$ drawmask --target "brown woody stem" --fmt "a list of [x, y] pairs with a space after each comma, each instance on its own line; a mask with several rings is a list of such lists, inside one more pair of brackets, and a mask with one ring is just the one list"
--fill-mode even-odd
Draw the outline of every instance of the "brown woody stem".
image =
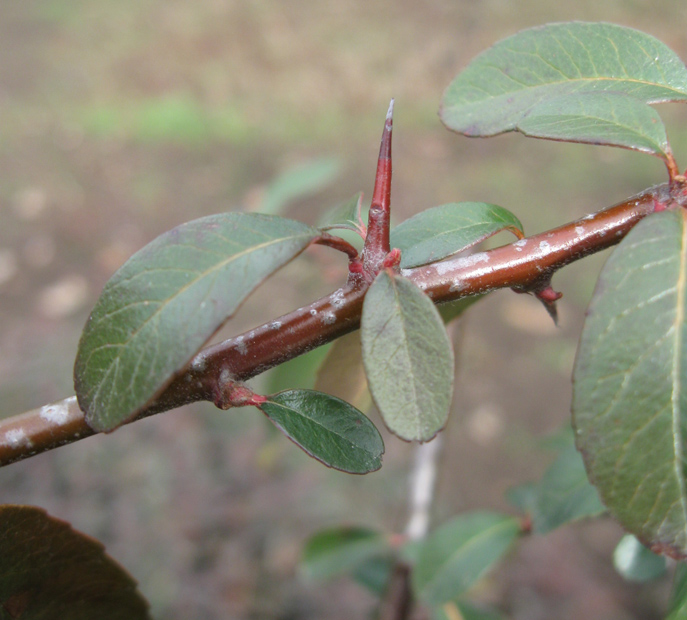
[[[647, 215], [673, 205], [687, 206], [687, 190], [684, 183], [656, 186], [615, 206], [543, 233], [485, 252], [403, 271], [404, 275], [421, 287], [437, 304], [506, 287], [528, 291], [536, 290], [538, 283], [548, 282], [555, 271], [574, 261], [617, 244], [634, 225]], [[359, 327], [363, 301], [367, 288], [349, 282], [346, 286], [312, 303], [245, 333], [204, 349], [177, 375], [154, 401], [137, 414], [136, 420], [192, 402], [215, 399], [222, 380], [245, 381], [273, 367], [354, 330]], [[87, 424], [74, 396], [65, 400], [12, 417], [0, 420], [0, 466], [8, 464], [65, 444], [72, 443], [95, 433]]]

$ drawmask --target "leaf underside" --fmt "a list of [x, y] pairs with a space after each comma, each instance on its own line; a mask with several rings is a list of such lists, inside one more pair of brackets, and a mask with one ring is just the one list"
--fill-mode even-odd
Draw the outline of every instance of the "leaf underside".
[[573, 93], [614, 91], [627, 94], [645, 103], [687, 100], [687, 69], [679, 57], [661, 42], [649, 35], [633, 29], [606, 23], [569, 22], [551, 24], [525, 30], [499, 42], [475, 58], [449, 85], [442, 100], [441, 119], [449, 129], [471, 136], [490, 136], [514, 130], [532, 108], [544, 101]]
[[588, 473], [608, 508], [624, 527], [655, 551], [678, 557], [687, 556], [687, 495], [685, 454], [687, 431], [687, 359], [685, 309], [687, 302], [687, 230], [684, 210], [678, 208], [651, 215], [635, 226], [610, 257], [600, 276], [584, 327], [574, 371], [573, 420], [576, 430], [576, 443], [583, 455]]
[[451, 403], [454, 373], [454, 361], [452, 347], [441, 318], [434, 304], [415, 284], [405, 278], [382, 271], [372, 284], [365, 297], [361, 323], [361, 335], [364, 365], [371, 394], [388, 428], [401, 439], [427, 441], [446, 425]]
[[410, 268], [437, 261], [467, 249], [505, 229], [518, 232], [522, 235], [523, 227], [519, 220], [506, 209], [492, 204], [475, 202], [448, 203], [447, 204], [428, 209], [408, 219], [392, 229], [390, 239], [391, 247], [401, 249], [401, 268]]
[[301, 252], [318, 233], [315, 229], [295, 221], [269, 215], [240, 213], [225, 213], [199, 219], [180, 226], [160, 236], [129, 259], [107, 283], [89, 318], [80, 340], [74, 372], [76, 394], [90, 426], [98, 431], [111, 430], [124, 423], [158, 394], [260, 283], [265, 278]]
[[383, 441], [377, 429], [367, 417], [347, 402], [332, 396], [310, 390], [289, 390], [271, 396], [259, 407], [283, 433], [307, 453], [329, 467], [350, 473], [363, 474], [378, 470], [381, 466], [384, 449]]

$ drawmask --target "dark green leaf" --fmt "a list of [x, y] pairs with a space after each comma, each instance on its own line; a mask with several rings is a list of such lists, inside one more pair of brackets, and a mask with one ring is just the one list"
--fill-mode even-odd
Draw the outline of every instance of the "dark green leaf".
[[309, 390], [290, 390], [270, 396], [268, 401], [260, 406], [262, 410], [282, 432], [306, 452], [329, 467], [350, 473], [362, 474], [377, 470], [381, 467], [384, 445], [378, 430], [367, 417], [347, 402], [329, 395]]
[[356, 569], [362, 566], [369, 560], [389, 550], [387, 538], [379, 532], [370, 529], [359, 527], [338, 527], [319, 532], [308, 540], [303, 551], [302, 565], [305, 574], [308, 578], [316, 580], [326, 580], [351, 573]]
[[488, 136], [514, 130], [532, 108], [543, 101], [574, 93], [613, 91], [629, 94], [646, 103], [687, 100], [687, 69], [678, 56], [657, 39], [633, 29], [606, 23], [571, 22], [551, 24], [526, 30], [501, 41], [475, 58], [451, 83], [443, 97], [441, 116], [448, 128], [472, 136]]
[[521, 532], [518, 520], [508, 516], [489, 512], [477, 512], [462, 515], [436, 530], [426, 541], [422, 547], [418, 562], [413, 572], [413, 587], [416, 594], [425, 604], [438, 605], [454, 600], [480, 578], [498, 561], [503, 557]]
[[674, 578], [673, 587], [669, 609], [669, 614], [665, 620], [684, 620], [687, 616], [687, 564], [680, 562], [677, 567]]
[[132, 577], [106, 554], [102, 545], [93, 539], [72, 529], [69, 524], [49, 516], [44, 510], [29, 506], [0, 505], [0, 617], [4, 619], [39, 620], [63, 619], [68, 620], [146, 620], [150, 619], [147, 603], [139, 593]]
[[451, 403], [454, 369], [454, 362], [452, 348], [440, 315], [429, 298], [410, 280], [382, 271], [372, 284], [365, 297], [361, 323], [363, 359], [369, 386], [373, 398], [389, 429], [403, 439], [410, 440], [429, 441], [446, 424]]
[[625, 528], [656, 551], [680, 557], [687, 554], [687, 494], [684, 461], [687, 419], [686, 363], [687, 359], [685, 309], [687, 298], [687, 245], [684, 209], [654, 213], [637, 224], [611, 255], [600, 276], [583, 330], [574, 371], [573, 411], [577, 445], [583, 454], [590, 478], [597, 487], [604, 503]]
[[561, 450], [554, 462], [545, 473], [536, 488], [534, 500], [530, 507], [534, 532], [542, 534], [546, 533], [568, 522], [601, 514], [606, 511], [596, 489], [588, 481], [582, 459], [572, 442]]
[[572, 94], [544, 101], [531, 109], [525, 118], [518, 123], [517, 129], [527, 136], [602, 145], [616, 146], [648, 153], [666, 159], [670, 150], [664, 124], [656, 111], [642, 101], [626, 94], [613, 92]]
[[621, 539], [614, 552], [613, 559], [615, 568], [626, 580], [636, 582], [645, 582], [654, 580], [662, 576], [666, 571], [666, 561], [665, 557], [654, 554], [637, 540], [634, 536], [628, 534]]
[[339, 174], [341, 170], [340, 162], [332, 158], [323, 158], [288, 169], [269, 184], [266, 190], [265, 195], [260, 205], [260, 212], [267, 214], [278, 214], [282, 212], [289, 202], [317, 192], [331, 183]]
[[352, 230], [358, 230], [359, 223], [358, 218], [361, 206], [362, 194], [359, 192], [349, 200], [339, 205], [330, 211], [324, 214], [318, 223], [318, 228], [325, 230], [336, 228], [346, 228]]
[[437, 261], [464, 250], [503, 230], [522, 234], [522, 224], [512, 213], [496, 205], [476, 202], [448, 203], [447, 204], [428, 209], [412, 217], [395, 227], [391, 232], [391, 246], [402, 250], [401, 268], [410, 268]]
[[300, 253], [318, 233], [315, 229], [295, 221], [261, 214], [225, 213], [192, 221], [162, 235], [131, 257], [110, 279], [89, 318], [80, 341], [74, 372], [76, 392], [89, 424], [97, 431], [112, 430], [130, 418], [164, 388], [171, 379], [266, 277]]

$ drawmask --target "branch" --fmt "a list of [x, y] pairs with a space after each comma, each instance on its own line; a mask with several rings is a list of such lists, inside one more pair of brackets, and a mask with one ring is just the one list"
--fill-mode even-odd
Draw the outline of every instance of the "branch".
[[[674, 205], [687, 206], [687, 187], [683, 182], [656, 186], [615, 206], [557, 228], [492, 250], [403, 271], [403, 275], [415, 282], [437, 304], [506, 287], [527, 292], [540, 290], [547, 285], [555, 271], [572, 262], [617, 244], [634, 225], [647, 215]], [[331, 294], [248, 332], [202, 350], [190, 362], [135, 419], [139, 419], [193, 402], [205, 400], [216, 401], [219, 395], [220, 375], [228, 373], [235, 381], [245, 381], [273, 367], [357, 329], [359, 325], [366, 288], [350, 283]], [[95, 433], [87, 424], [74, 396], [64, 400], [0, 421], [0, 466], [82, 439]]]

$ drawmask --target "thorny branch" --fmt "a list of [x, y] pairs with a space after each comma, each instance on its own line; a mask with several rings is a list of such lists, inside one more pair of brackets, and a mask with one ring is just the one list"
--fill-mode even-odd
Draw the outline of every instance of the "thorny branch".
[[[223, 408], [251, 395], [226, 393], [226, 384], [236, 385], [286, 361], [359, 328], [364, 297], [370, 284], [382, 269], [398, 269], [400, 251], [389, 247], [390, 194], [392, 169], [391, 148], [393, 99], [385, 120], [364, 247], [361, 257], [348, 242], [324, 232], [315, 242], [343, 251], [349, 257], [349, 276], [345, 285], [329, 295], [252, 330], [202, 350], [141, 410], [132, 414], [132, 421], [198, 401], [208, 400]], [[615, 206], [552, 230], [491, 250], [402, 271], [403, 275], [419, 286], [437, 304], [506, 287], [536, 295], [553, 315], [558, 294], [551, 287], [551, 276], [563, 266], [616, 244], [644, 216], [674, 205], [687, 206], [687, 180], [678, 176], [669, 183], [651, 188]], [[75, 397], [71, 397], [0, 421], [0, 467], [95, 434], [88, 425]]]
[[[617, 205], [554, 229], [484, 252], [403, 271], [403, 275], [413, 281], [438, 304], [506, 287], [522, 291], [538, 291], [546, 287], [554, 273], [563, 266], [616, 244], [645, 216], [673, 205], [687, 206], [687, 187], [681, 183], [653, 187]], [[193, 402], [213, 399], [222, 372], [229, 373], [237, 381], [245, 381], [269, 369], [359, 328], [365, 288], [350, 282], [329, 295], [247, 332], [202, 350], [135, 419], [139, 419]], [[95, 434], [87, 424], [74, 396], [0, 421], [0, 467]]]

